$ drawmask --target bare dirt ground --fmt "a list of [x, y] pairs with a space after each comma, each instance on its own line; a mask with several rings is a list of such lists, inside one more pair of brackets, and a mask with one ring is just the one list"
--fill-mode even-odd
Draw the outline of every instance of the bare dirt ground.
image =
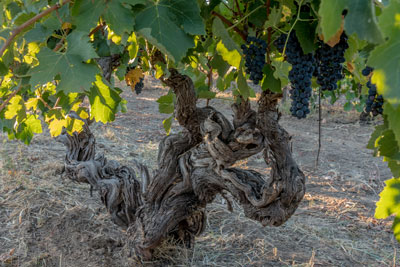
[[[344, 113], [341, 107], [325, 105], [323, 112], [323, 144], [318, 168], [315, 167], [318, 135], [317, 115], [313, 114], [303, 121], [284, 115], [280, 122], [293, 137], [293, 150], [295, 158], [308, 178], [305, 198], [292, 218], [281, 227], [264, 227], [246, 218], [238, 206], [233, 213], [227, 212], [224, 200], [218, 198], [208, 209], [207, 229], [197, 240], [193, 250], [186, 250], [166, 241], [156, 252], [155, 261], [143, 263], [147, 266], [400, 266], [398, 253], [400, 246], [393, 238], [390, 220], [376, 220], [373, 216], [376, 201], [386, 179], [391, 177], [388, 169], [381, 159], [372, 157], [372, 151], [365, 149], [366, 144], [373, 129], [373, 125], [359, 125], [357, 112]], [[59, 173], [63, 163], [65, 148], [46, 133], [35, 137], [29, 146], [10, 140], [2, 133], [0, 138], [0, 266], [139, 266], [137, 262], [126, 253], [126, 233], [112, 223], [96, 192], [91, 198], [88, 185], [75, 184], [61, 179]], [[155, 168], [158, 142], [165, 134], [161, 121], [168, 117], [158, 113], [158, 105], [155, 100], [168, 91], [152, 80], [147, 79], [144, 91], [140, 96], [133, 95], [128, 88], [124, 94], [128, 101], [128, 112], [117, 116], [115, 122], [105, 125], [97, 124], [91, 127], [97, 139], [98, 153], [104, 153], [107, 157], [131, 166], [134, 158]], [[236, 164], [243, 168], [251, 168], [263, 173], [269, 172], [259, 155]], [[229, 100], [213, 100], [209, 103], [227, 114], [231, 113]], [[179, 127], [174, 122], [173, 131], [179, 131]]]

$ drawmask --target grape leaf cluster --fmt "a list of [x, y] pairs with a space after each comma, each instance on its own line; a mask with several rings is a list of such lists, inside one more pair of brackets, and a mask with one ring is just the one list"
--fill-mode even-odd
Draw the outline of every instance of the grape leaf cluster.
[[343, 32], [338, 43], [333, 47], [332, 47], [320, 40], [319, 43], [319, 48], [317, 49], [315, 57], [317, 64], [316, 70], [314, 76], [318, 77], [317, 78], [317, 83], [321, 86], [321, 90], [325, 90], [332, 91], [337, 89], [337, 82], [343, 79], [344, 77], [342, 73], [343, 69], [342, 63], [346, 62], [345, 61], [344, 54], [347, 48], [349, 47], [347, 41], [347, 35]]
[[[292, 89], [290, 91], [290, 97], [292, 100], [292, 104], [290, 110], [292, 115], [300, 119], [306, 117], [310, 113], [309, 104], [309, 99], [311, 96], [312, 91], [311, 84], [311, 79], [315, 68], [314, 65], [314, 56], [310, 53], [304, 54], [296, 35], [293, 31], [289, 37], [285, 52], [287, 61], [293, 66], [289, 73], [289, 79], [292, 85]], [[277, 48], [281, 53], [283, 51], [287, 37], [286, 34], [282, 34], [274, 43]]]
[[259, 84], [263, 77], [263, 68], [265, 64], [265, 56], [267, 49], [267, 44], [264, 40], [249, 36], [247, 39], [247, 45], [242, 43], [241, 47], [245, 56], [245, 61], [246, 73], [250, 75], [250, 80], [252, 80], [254, 84]]
[[[375, 116], [376, 116], [383, 113], [383, 106], [384, 100], [382, 95], [378, 95], [377, 93], [377, 89], [376, 85], [371, 82], [371, 77], [370, 77], [368, 82], [367, 83], [367, 87], [369, 88], [368, 93], [368, 97], [366, 101], [366, 107], [365, 111], [369, 113], [370, 111]], [[373, 70], [374, 69], [368, 66], [366, 68], [362, 70], [362, 74], [365, 76], [370, 76]]]

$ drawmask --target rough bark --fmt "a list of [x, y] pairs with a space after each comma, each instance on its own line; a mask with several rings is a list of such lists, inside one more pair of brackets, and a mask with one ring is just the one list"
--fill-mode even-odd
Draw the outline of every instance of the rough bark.
[[112, 73], [114, 69], [120, 65], [121, 56], [119, 54], [115, 54], [110, 56], [97, 58], [95, 59], [97, 63], [98, 63], [102, 70], [102, 74], [105, 79], [110, 82]]
[[[305, 177], [293, 159], [290, 146], [290, 136], [278, 123], [280, 114], [277, 109], [277, 99], [275, 95], [264, 92], [260, 98], [257, 111], [252, 110], [249, 102], [243, 100], [238, 104], [233, 104], [234, 117], [232, 123], [213, 107], [197, 108], [193, 82], [189, 77], [180, 74], [175, 70], [171, 70], [171, 76], [164, 82], [173, 89], [177, 97], [176, 110], [176, 119], [187, 131], [165, 137], [160, 143], [158, 157], [158, 168], [152, 176], [147, 167], [138, 163], [134, 166], [141, 177], [141, 182], [137, 179], [134, 170], [113, 161], [108, 161], [103, 155], [95, 156], [95, 139], [87, 125], [81, 133], [70, 136], [65, 133], [60, 139], [67, 147], [67, 155], [65, 161], [65, 177], [78, 182], [86, 182], [99, 191], [102, 200], [115, 223], [128, 229], [130, 237], [130, 245], [141, 258], [148, 259], [152, 258], [152, 251], [166, 236], [172, 236], [180, 240], [187, 246], [192, 246], [194, 238], [204, 230], [206, 214], [204, 209], [219, 193], [224, 197], [227, 192], [242, 206], [246, 216], [259, 222], [263, 225], [280, 226], [294, 213], [305, 192]], [[244, 170], [232, 167], [239, 160], [261, 152], [266, 164], [272, 168], [267, 177], [253, 170]]]

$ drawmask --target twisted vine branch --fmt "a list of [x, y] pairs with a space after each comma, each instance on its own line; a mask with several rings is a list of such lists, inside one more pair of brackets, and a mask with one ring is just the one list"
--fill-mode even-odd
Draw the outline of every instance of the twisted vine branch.
[[[259, 222], [263, 225], [281, 225], [294, 213], [305, 193], [305, 177], [293, 159], [290, 148], [290, 136], [279, 124], [279, 114], [276, 107], [277, 103], [275, 95], [264, 92], [259, 100], [257, 112], [251, 109], [249, 102], [242, 100], [240, 104], [233, 105], [234, 117], [232, 123], [213, 107], [197, 108], [193, 82], [189, 77], [180, 74], [175, 70], [171, 70], [171, 76], [164, 81], [174, 90], [177, 97], [176, 110], [176, 119], [187, 131], [165, 137], [159, 144], [158, 168], [152, 176], [146, 166], [136, 163], [136, 169], [142, 178], [140, 183], [132, 169], [121, 165], [113, 161], [107, 161], [104, 156], [95, 156], [95, 139], [86, 125], [83, 132], [69, 136], [65, 134], [60, 140], [66, 144], [68, 151], [65, 162], [65, 177], [80, 182], [85, 182], [97, 189], [114, 222], [128, 229], [130, 237], [128, 244], [144, 259], [151, 259], [153, 249], [167, 236], [173, 236], [188, 246], [193, 244], [195, 236], [199, 235], [204, 229], [206, 215], [205, 210], [206, 205], [212, 202], [217, 194], [224, 196], [228, 191], [242, 207], [246, 216]], [[232, 167], [237, 161], [262, 152], [266, 164], [271, 167], [270, 176], [265, 176], [253, 170], [244, 170]]]

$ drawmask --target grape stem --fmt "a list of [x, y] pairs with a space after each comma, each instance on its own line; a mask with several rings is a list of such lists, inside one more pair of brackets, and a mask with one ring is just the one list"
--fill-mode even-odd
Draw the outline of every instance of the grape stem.
[[[208, 90], [211, 91], [212, 79], [212, 75], [213, 69], [210, 63], [210, 62], [212, 58], [213, 57], [208, 57], [208, 61], [207, 65], [209, 68], [207, 75], [208, 77]], [[207, 97], [206, 106], [209, 106], [209, 103], [210, 99], [208, 98]]]
[[[239, 23], [234, 24], [229, 20], [222, 15], [216, 12], [217, 11], [212, 11], [212, 15], [217, 17], [221, 19], [223, 22], [229, 26], [230, 27], [226, 29], [228, 30], [233, 29], [240, 35], [242, 39], [246, 41], [247, 37], [247, 35], [242, 31], [238, 28], [237, 27], [237, 26]], [[241, 19], [240, 22], [242, 21]]]
[[[271, 27], [268, 27], [267, 32], [268, 32], [267, 39], [267, 63], [270, 64], [271, 64], [270, 55], [270, 45], [271, 41], [272, 29]], [[267, 20], [269, 19], [270, 11], [270, 0], [267, 0], [266, 4], [267, 12]]]
[[318, 146], [317, 155], [315, 163], [315, 168], [317, 168], [318, 167], [320, 151], [321, 149], [321, 119], [322, 115], [321, 106], [321, 87], [319, 87], [319, 91], [318, 106], [319, 104], [318, 113]]
[[240, 6], [238, 0], [235, 0], [235, 1], [238, 11], [239, 16], [241, 17], [242, 15], [240, 8]]
[[230, 25], [229, 29], [228, 27], [227, 29], [229, 32], [229, 30], [237, 28], [238, 25], [248, 17], [252, 14], [259, 9], [263, 7], [261, 4], [260, 6], [259, 6], [247, 14], [242, 18], [239, 20], [234, 24]]
[[12, 33], [0, 50], [0, 57], [2, 57], [4, 53], [7, 48], [12, 42], [16, 36], [24, 30], [24, 29], [33, 24], [40, 19], [44, 17], [54, 11], [57, 10], [67, 3], [71, 2], [71, 0], [60, 1], [62, 3], [58, 3], [38, 14], [13, 30]]
[[100, 24], [95, 27], [88, 35], [89, 37], [94, 34], [101, 29], [106, 26], [106, 23], [104, 22]]
[[285, 55], [286, 49], [289, 38], [290, 35], [296, 24], [300, 19], [300, 13], [302, 4], [304, 0], [301, 0], [299, 4], [297, 15], [296, 19], [292, 25], [288, 33], [286, 38], [285, 43], [282, 54], [283, 58]]

